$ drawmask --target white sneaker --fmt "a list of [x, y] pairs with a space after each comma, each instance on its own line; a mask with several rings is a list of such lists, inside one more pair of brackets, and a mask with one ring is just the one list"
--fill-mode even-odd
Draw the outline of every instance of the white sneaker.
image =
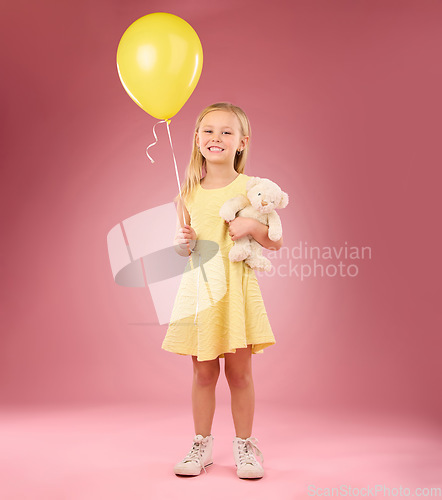
[[256, 444], [258, 441], [255, 437], [250, 437], [246, 439], [235, 437], [233, 441], [233, 450], [237, 471], [238, 478], [261, 478], [264, 474], [264, 470], [261, 464], [257, 460], [255, 456], [254, 451], [261, 457], [263, 464], [264, 460], [263, 455]]
[[204, 437], [199, 434], [194, 436], [192, 448], [183, 460], [177, 463], [174, 467], [174, 473], [180, 475], [199, 475], [202, 468], [207, 473], [205, 467], [213, 464], [212, 456], [213, 440], [213, 436], [211, 435]]

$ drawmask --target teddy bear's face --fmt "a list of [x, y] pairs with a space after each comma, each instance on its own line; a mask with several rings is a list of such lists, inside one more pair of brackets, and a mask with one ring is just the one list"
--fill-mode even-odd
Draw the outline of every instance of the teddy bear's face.
[[282, 190], [273, 182], [265, 180], [262, 180], [249, 189], [247, 193], [247, 196], [254, 208], [260, 213], [267, 214], [278, 208], [281, 202], [283, 195]]

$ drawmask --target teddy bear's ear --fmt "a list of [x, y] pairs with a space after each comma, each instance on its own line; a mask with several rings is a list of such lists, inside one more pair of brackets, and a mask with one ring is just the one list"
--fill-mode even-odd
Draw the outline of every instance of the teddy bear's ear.
[[261, 181], [261, 178], [257, 177], [251, 177], [248, 181], [246, 185], [246, 191], [248, 191], [256, 185]]
[[282, 192], [282, 195], [281, 200], [277, 208], [284, 208], [288, 205], [289, 199], [288, 194], [284, 192]]

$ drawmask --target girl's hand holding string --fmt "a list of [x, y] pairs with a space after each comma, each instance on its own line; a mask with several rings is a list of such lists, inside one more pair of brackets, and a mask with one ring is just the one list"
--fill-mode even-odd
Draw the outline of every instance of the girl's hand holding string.
[[188, 249], [190, 255], [194, 248], [196, 244], [197, 236], [194, 230], [191, 226], [186, 224], [185, 226], [180, 228], [177, 235], [176, 242], [182, 249]]

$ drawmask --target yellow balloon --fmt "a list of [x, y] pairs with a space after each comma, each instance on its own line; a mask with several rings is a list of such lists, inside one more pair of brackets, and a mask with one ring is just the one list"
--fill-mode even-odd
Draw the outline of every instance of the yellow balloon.
[[157, 119], [169, 119], [177, 113], [189, 98], [197, 84], [202, 70], [203, 55], [201, 42], [193, 28], [185, 21], [176, 15], [165, 13], [154, 13], [143, 16], [130, 25], [124, 33], [119, 42], [117, 53], [117, 67], [119, 76], [124, 88], [131, 98], [144, 110]]

